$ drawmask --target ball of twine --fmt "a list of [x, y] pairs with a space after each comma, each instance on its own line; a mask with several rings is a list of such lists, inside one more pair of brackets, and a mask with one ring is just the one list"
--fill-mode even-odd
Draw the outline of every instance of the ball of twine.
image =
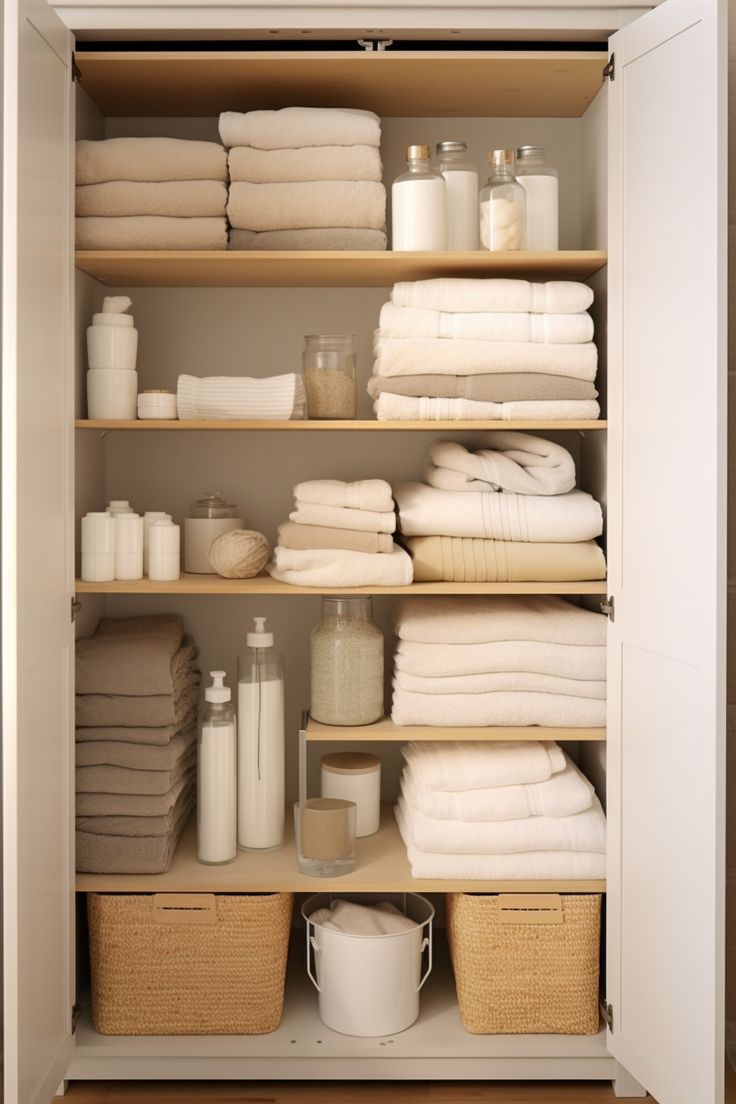
[[263, 568], [268, 560], [270, 552], [268, 543], [264, 535], [259, 532], [250, 530], [232, 530], [222, 534], [213, 541], [209, 550], [209, 559], [212, 566], [218, 574], [226, 578], [244, 579], [256, 576]]

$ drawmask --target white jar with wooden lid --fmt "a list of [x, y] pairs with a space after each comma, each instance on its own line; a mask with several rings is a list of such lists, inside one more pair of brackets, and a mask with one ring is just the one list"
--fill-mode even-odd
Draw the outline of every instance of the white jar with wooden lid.
[[338, 798], [354, 802], [356, 806], [356, 837], [369, 836], [378, 831], [380, 823], [380, 796], [381, 762], [379, 757], [373, 754], [358, 752], [340, 752], [323, 756], [321, 762], [321, 797], [326, 798]]

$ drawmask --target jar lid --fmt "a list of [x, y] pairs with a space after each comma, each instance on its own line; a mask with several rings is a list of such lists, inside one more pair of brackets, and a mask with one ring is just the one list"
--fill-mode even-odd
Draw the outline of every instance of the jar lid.
[[517, 159], [536, 158], [544, 159], [545, 153], [545, 149], [542, 147], [528, 145], [518, 147], [516, 153]]
[[467, 152], [467, 142], [460, 140], [447, 140], [436, 143], [436, 153], [438, 157], [443, 153], [463, 153]]
[[411, 145], [407, 147], [406, 154], [407, 160], [429, 160], [431, 156], [430, 146], [426, 145]]
[[514, 160], [514, 152], [510, 149], [498, 149], [494, 150], [490, 150], [488, 154], [488, 161], [494, 165], [505, 165], [513, 168]]
[[353, 343], [355, 338], [355, 334], [316, 334], [312, 335], [305, 335], [304, 342], [312, 342], [324, 344], [342, 344]]
[[322, 768], [333, 773], [346, 774], [359, 774], [372, 773], [380, 770], [381, 761], [378, 756], [370, 753], [354, 752], [340, 752], [322, 756], [321, 763]]
[[192, 508], [193, 518], [228, 518], [236, 516], [237, 507], [232, 504], [227, 504], [220, 492], [206, 492], [203, 497], [195, 501]]

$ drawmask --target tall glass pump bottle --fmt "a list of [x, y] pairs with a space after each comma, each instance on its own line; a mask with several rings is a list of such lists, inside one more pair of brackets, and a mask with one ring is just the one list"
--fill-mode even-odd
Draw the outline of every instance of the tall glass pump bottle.
[[224, 685], [225, 671], [211, 671], [212, 685], [205, 689], [205, 701], [199, 717], [197, 759], [198, 783], [197, 804], [198, 858], [201, 863], [218, 864], [230, 862], [236, 857], [236, 828], [237, 824], [236, 801], [236, 724], [230, 689]]
[[276, 849], [284, 844], [285, 762], [284, 677], [283, 656], [274, 650], [274, 634], [265, 630], [265, 618], [257, 616], [254, 620], [255, 629], [247, 634], [247, 649], [239, 658], [238, 691], [238, 846], [242, 849], [257, 850]]

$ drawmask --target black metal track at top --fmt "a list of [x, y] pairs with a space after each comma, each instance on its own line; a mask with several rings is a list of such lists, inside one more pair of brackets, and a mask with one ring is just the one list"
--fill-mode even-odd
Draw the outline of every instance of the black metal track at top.
[[[298, 51], [351, 51], [362, 53], [364, 49], [355, 38], [322, 40], [313, 38], [306, 32], [294, 38], [281, 37], [265, 40], [194, 40], [78, 41], [75, 46], [76, 53], [93, 52], [188, 52], [205, 51], [209, 52], [244, 51], [253, 52]], [[559, 42], [472, 40], [460, 40], [453, 38], [446, 40], [396, 40], [388, 50], [415, 51], [447, 50], [460, 51], [492, 50], [503, 51], [566, 51], [581, 52], [592, 51], [605, 52], [605, 44], [598, 42]]]

